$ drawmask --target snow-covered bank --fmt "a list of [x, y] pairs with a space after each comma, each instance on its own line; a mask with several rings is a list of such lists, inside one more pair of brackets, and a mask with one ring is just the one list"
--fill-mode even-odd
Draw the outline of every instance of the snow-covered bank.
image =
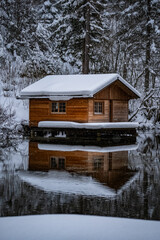
[[150, 221], [131, 219], [118, 218], [108, 217], [86, 216], [82, 215], [38, 215], [34, 216], [10, 217], [0, 218], [0, 224], [1, 240], [9, 240], [14, 239], [19, 240], [23, 239], [24, 240], [45, 240], [43, 239], [52, 240], [98, 240], [96, 239], [105, 240], [107, 239], [112, 240], [152, 240], [159, 240], [160, 232], [160, 222], [156, 221]]
[[29, 113], [28, 102], [26, 99], [25, 101], [20, 99], [16, 99], [15, 97], [4, 97], [2, 94], [0, 97], [0, 103], [1, 107], [6, 110], [6, 114], [10, 117], [11, 116], [13, 117], [13, 121], [17, 124], [19, 124], [24, 121], [28, 122], [29, 118]]
[[24, 132], [23, 126], [26, 125], [28, 125], [29, 119], [29, 113], [28, 100], [23, 100], [17, 99], [14, 97], [5, 97], [2, 95], [0, 95], [0, 136], [1, 144], [3, 141], [4, 145], [5, 145], [4, 141], [9, 138], [10, 139], [15, 138], [16, 134], [18, 136]]

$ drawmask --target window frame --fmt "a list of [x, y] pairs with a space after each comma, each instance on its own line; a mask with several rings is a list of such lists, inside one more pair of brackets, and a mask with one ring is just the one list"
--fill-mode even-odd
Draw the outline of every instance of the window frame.
[[96, 172], [97, 171], [104, 169], [104, 155], [96, 155], [98, 156], [94, 156], [93, 159], [93, 168]]
[[[51, 114], [66, 114], [67, 106], [67, 102], [65, 101], [52, 101], [50, 105]], [[58, 111], [57, 112], [53, 112], [52, 109], [52, 105], [53, 103], [58, 104]], [[60, 104], [62, 104], [60, 103], [65, 104], [65, 112], [60, 112]]]
[[[65, 170], [66, 168], [66, 158], [65, 157], [57, 156], [50, 156], [50, 169], [53, 170]], [[55, 162], [57, 166], [53, 168], [52, 165], [52, 159], [55, 159]], [[64, 160], [64, 167], [62, 167], [62, 163], [60, 163], [60, 160]]]
[[[94, 115], [104, 115], [104, 101], [99, 100], [95, 100], [97, 101], [94, 101], [93, 106], [93, 111]], [[96, 104], [101, 103], [102, 105], [102, 112], [95, 112], [95, 104], [98, 103]], [[98, 108], [99, 108], [99, 107], [98, 106]]]

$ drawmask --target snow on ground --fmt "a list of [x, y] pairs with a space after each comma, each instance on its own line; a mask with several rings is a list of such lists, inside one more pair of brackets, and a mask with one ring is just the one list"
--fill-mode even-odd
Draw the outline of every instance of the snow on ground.
[[136, 128], [138, 127], [138, 123], [136, 122], [125, 122], [105, 123], [81, 123], [65, 121], [41, 121], [38, 123], [38, 127], [55, 128], [77, 128], [84, 129], [82, 128], [89, 129], [101, 129], [106, 128], [110, 129], [117, 128]]
[[159, 240], [160, 232], [160, 221], [151, 221], [122, 218], [104, 217], [93, 216], [75, 215], [56, 215], [37, 215], [33, 216], [11, 217], [6, 217], [0, 218], [0, 226], [1, 240], [13, 240], [11, 239], [20, 240], [45, 240], [43, 239], [50, 240], [98, 240], [96, 239], [105, 240], [107, 239], [112, 240]]

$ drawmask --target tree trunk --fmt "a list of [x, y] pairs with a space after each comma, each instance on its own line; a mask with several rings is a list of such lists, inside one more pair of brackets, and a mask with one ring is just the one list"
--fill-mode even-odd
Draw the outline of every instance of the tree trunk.
[[147, 24], [146, 31], [147, 35], [146, 48], [146, 53], [145, 68], [145, 91], [147, 92], [149, 89], [149, 82], [150, 74], [149, 67], [151, 54], [150, 50], [151, 52], [151, 23], [149, 23], [150, 19], [151, 11], [151, 0], [147, 0]]
[[127, 69], [126, 56], [126, 50], [124, 53], [124, 59], [123, 72], [123, 78], [126, 79], [127, 79]]
[[118, 62], [120, 50], [120, 43], [118, 42], [117, 50], [116, 54], [115, 65], [114, 69], [115, 73], [118, 71]]
[[87, 8], [85, 16], [86, 22], [86, 32], [84, 44], [84, 57], [82, 69], [83, 74], [88, 74], [89, 72], [89, 53], [90, 37], [90, 7], [91, 6], [87, 5]]

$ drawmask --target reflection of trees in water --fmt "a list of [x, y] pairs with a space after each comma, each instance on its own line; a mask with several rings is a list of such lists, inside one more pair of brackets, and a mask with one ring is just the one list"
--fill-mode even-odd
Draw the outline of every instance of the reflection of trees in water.
[[[56, 194], [49, 192], [45, 192], [36, 188], [25, 183], [20, 181], [18, 176], [14, 174], [10, 175], [6, 175], [1, 182], [1, 196], [0, 215], [3, 216], [38, 214], [55, 214], [53, 213], [84, 214], [99, 215], [124, 217], [148, 219], [160, 219], [160, 205], [159, 207], [160, 198], [159, 194], [160, 190], [160, 181], [154, 184], [154, 179], [152, 175], [150, 176], [146, 171], [146, 177], [143, 171], [141, 171], [139, 177], [133, 181], [131, 185], [114, 199], [108, 199], [96, 197], [89, 197], [74, 195], [60, 194]], [[147, 178], [147, 182], [143, 182], [144, 179]]]
[[97, 197], [91, 197], [62, 194], [56, 194], [49, 192], [45, 192], [21, 181], [15, 171], [8, 172], [11, 168], [9, 164], [5, 162], [3, 151], [0, 152], [3, 159], [3, 168], [4, 170], [0, 178], [0, 215], [4, 216], [36, 214], [42, 214], [65, 213], [100, 215], [136, 218], [149, 219], [155, 219], [160, 220], [160, 205], [159, 207], [160, 197], [160, 147], [158, 150], [159, 138], [152, 135], [143, 135], [139, 140], [140, 144], [138, 150], [129, 152], [129, 168], [132, 170], [139, 170], [139, 175], [135, 180], [114, 199], [108, 199]]
[[137, 185], [137, 192], [140, 196], [142, 202], [143, 208], [140, 209], [142, 210], [144, 214], [144, 218], [150, 219], [160, 219], [159, 214], [160, 216], [160, 208], [159, 204], [160, 200], [160, 166], [160, 140], [158, 135], [157, 137], [155, 133], [150, 134], [149, 132], [148, 134], [144, 134], [140, 135], [139, 140], [139, 147], [137, 151], [132, 151], [129, 158], [130, 162], [130, 168], [136, 170], [134, 169], [139, 169], [140, 173], [140, 185]]

